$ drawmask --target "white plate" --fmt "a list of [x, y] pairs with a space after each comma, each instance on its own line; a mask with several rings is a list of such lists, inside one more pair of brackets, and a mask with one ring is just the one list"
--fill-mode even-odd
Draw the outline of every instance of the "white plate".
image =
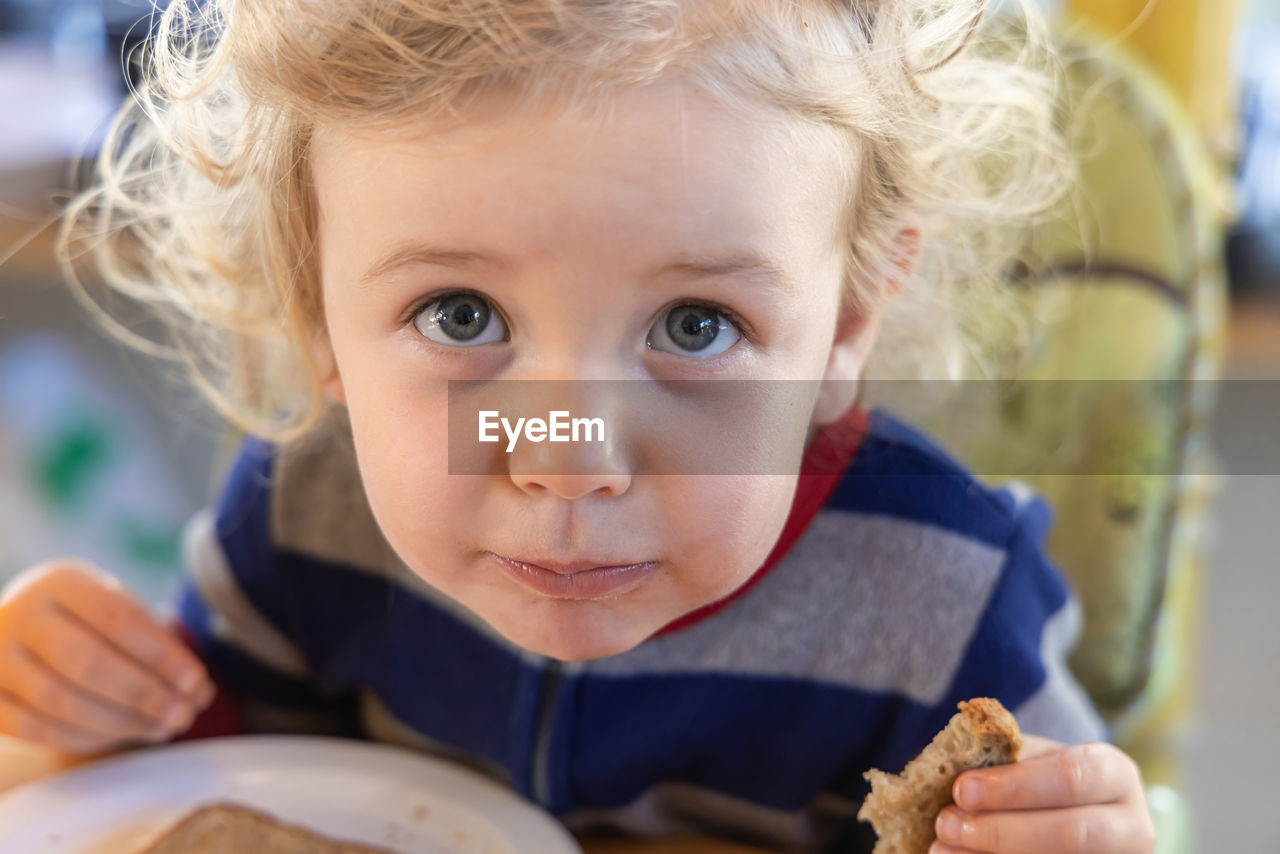
[[379, 744], [336, 739], [292, 736], [248, 736], [205, 740], [145, 750], [106, 760], [21, 787], [0, 798], [0, 854], [133, 854], [191, 808], [212, 801], [233, 801], [334, 838], [386, 847], [403, 854], [582, 854], [574, 840], [554, 819], [504, 787], [472, 771], [429, 756]]

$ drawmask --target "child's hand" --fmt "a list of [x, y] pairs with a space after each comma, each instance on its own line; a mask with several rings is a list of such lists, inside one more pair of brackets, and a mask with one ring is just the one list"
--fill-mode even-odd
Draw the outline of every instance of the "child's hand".
[[936, 827], [938, 837], [929, 854], [963, 854], [968, 851], [995, 854], [1149, 854], [1154, 850], [1155, 834], [1137, 765], [1125, 753], [1108, 744], [1098, 743], [1070, 747], [1045, 739], [1024, 735], [1024, 752], [1020, 763], [966, 772], [957, 779], [952, 792], [958, 807], [946, 807], [939, 816]]
[[99, 753], [127, 743], [166, 740], [188, 728], [197, 712], [209, 703], [215, 691], [201, 662], [112, 577], [90, 566], [60, 560], [28, 571], [14, 579], [0, 594], [0, 732], [72, 753]]

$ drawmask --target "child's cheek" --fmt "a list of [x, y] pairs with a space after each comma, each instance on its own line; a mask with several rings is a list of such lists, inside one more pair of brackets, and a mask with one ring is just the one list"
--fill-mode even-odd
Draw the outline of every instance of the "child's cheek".
[[679, 542], [671, 544], [689, 559], [682, 562], [682, 576], [675, 581], [689, 591], [698, 593], [709, 602], [726, 595], [745, 581], [766, 559], [785, 523], [796, 484], [794, 475], [708, 475], [683, 478], [664, 478], [672, 488], [664, 497], [663, 513], [673, 533], [678, 532]]
[[444, 417], [430, 417], [429, 412], [410, 417], [408, 412], [395, 406], [367, 407], [352, 405], [349, 409], [362, 486], [376, 520], [387, 538], [398, 550], [416, 540], [449, 526], [453, 515], [464, 516], [473, 501], [472, 494], [481, 489], [486, 477], [449, 477], [447, 423]]

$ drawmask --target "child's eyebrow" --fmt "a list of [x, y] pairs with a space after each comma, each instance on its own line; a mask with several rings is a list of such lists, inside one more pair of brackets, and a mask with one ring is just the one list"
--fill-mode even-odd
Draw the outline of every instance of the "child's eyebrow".
[[512, 267], [511, 261], [505, 257], [477, 250], [452, 249], [414, 244], [397, 248], [371, 265], [359, 279], [357, 284], [365, 286], [401, 267], [419, 265], [434, 265], [460, 268], [489, 267], [502, 269]]
[[[703, 278], [728, 277], [762, 280], [767, 285], [788, 289], [791, 283], [790, 277], [780, 265], [757, 253], [748, 251], [739, 251], [716, 257], [702, 258], [681, 256], [648, 272], [647, 279], [670, 277], [692, 280]], [[374, 263], [358, 280], [359, 285], [366, 286], [399, 268], [418, 265], [433, 265], [466, 269], [481, 267], [497, 269], [510, 269], [515, 266], [511, 258], [495, 253], [471, 249], [458, 249], [412, 244], [395, 249]]]
[[788, 289], [791, 281], [790, 277], [782, 267], [765, 257], [752, 252], [739, 252], [722, 257], [705, 259], [682, 258], [662, 266], [649, 274], [649, 278], [670, 277], [689, 279], [728, 277], [759, 279], [771, 286]]

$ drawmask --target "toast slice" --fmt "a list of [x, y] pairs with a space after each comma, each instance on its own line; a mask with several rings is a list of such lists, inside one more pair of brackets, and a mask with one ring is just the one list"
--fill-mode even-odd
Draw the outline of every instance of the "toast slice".
[[394, 854], [391, 850], [329, 839], [292, 825], [283, 823], [264, 813], [229, 803], [217, 803], [201, 807], [186, 816], [139, 854], [291, 854]]
[[872, 789], [858, 813], [858, 819], [871, 822], [879, 838], [873, 854], [926, 854], [935, 837], [935, 821], [941, 810], [952, 802], [952, 785], [962, 772], [976, 768], [1017, 762], [1022, 746], [1022, 739], [1016, 720], [996, 699], [976, 698], [958, 705], [960, 710], [926, 748], [896, 776], [873, 768], [864, 774]]

